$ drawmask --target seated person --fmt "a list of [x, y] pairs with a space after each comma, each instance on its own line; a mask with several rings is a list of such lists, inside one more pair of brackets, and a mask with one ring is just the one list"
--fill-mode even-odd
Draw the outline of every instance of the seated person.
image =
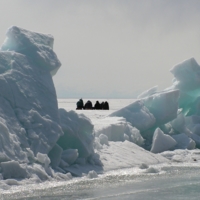
[[101, 105], [101, 109], [103, 109], [104, 105], [104, 102], [103, 102], [99, 105]]
[[94, 108], [95, 109], [100, 110], [98, 109], [103, 109], [101, 107], [101, 103], [100, 105], [99, 101], [96, 101]]
[[104, 105], [103, 103], [103, 108], [101, 109], [105, 110], [109, 110], [109, 105], [107, 101], [105, 101]]
[[89, 99], [85, 104], [84, 110], [85, 109], [89, 110], [87, 109], [93, 109], [92, 104], [92, 103]]
[[77, 107], [77, 108], [75, 109], [80, 110], [84, 108], [84, 104], [82, 99], [78, 99], [80, 100], [76, 103]]

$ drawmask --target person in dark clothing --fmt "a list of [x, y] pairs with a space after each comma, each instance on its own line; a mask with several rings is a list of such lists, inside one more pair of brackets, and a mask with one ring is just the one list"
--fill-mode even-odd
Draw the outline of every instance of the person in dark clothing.
[[103, 103], [103, 108], [101, 109], [105, 110], [109, 110], [109, 105], [107, 101], [105, 101], [104, 105]]
[[93, 103], [89, 100], [88, 100], [85, 105], [85, 109], [89, 110], [88, 109], [90, 110], [93, 109], [92, 104]]
[[101, 104], [101, 108], [102, 110], [104, 106], [104, 102], [102, 102]]
[[84, 108], [84, 104], [82, 99], [78, 99], [80, 100], [76, 103], [77, 107], [77, 108], [75, 109], [80, 110]]
[[94, 104], [94, 109], [98, 110], [101, 109], [101, 104], [98, 102], [100, 101], [96, 101], [95, 106]]

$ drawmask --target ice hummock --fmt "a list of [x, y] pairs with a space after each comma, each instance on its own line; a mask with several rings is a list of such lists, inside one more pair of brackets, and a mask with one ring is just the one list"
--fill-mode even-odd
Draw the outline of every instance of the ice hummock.
[[[164, 124], [160, 124], [166, 134], [171, 135], [178, 143], [176, 148], [181, 148], [194, 149], [195, 147], [199, 147], [199, 135], [198, 130], [199, 124], [199, 102], [200, 88], [199, 90], [200, 82], [200, 66], [193, 57], [189, 59], [184, 61], [180, 63], [175, 66], [170, 70], [174, 76], [173, 85], [158, 93], [159, 94], [166, 93], [170, 93], [171, 91], [178, 90], [179, 92], [179, 96], [176, 100], [177, 106], [178, 104], [176, 115], [173, 120], [169, 121]], [[174, 103], [168, 102], [168, 106], [165, 107], [170, 110], [173, 106]], [[152, 97], [156, 95], [153, 93]]]
[[[50, 161], [46, 163], [41, 162], [41, 155], [47, 159], [49, 159], [47, 155], [56, 144], [56, 142], [63, 133], [60, 123], [60, 117], [58, 111], [58, 107], [55, 88], [53, 82], [51, 72], [59, 68], [60, 67], [60, 63], [52, 49], [53, 45], [53, 37], [48, 35], [31, 32], [14, 26], [9, 29], [7, 33], [7, 38], [1, 48], [0, 55], [0, 82], [1, 86], [0, 91], [0, 123], [1, 137], [0, 154], [1, 170], [4, 179], [8, 177], [11, 178], [30, 178], [32, 173], [35, 172], [38, 164], [34, 165], [34, 163], [39, 163], [43, 166], [44, 165], [43, 169], [46, 177], [51, 176]], [[25, 172], [18, 177], [16, 171], [17, 169]]]
[[100, 164], [98, 158], [93, 156], [94, 152], [93, 143], [94, 139], [93, 132], [93, 125], [89, 119], [74, 112], [67, 112], [62, 109], [58, 110], [58, 106], [55, 88], [53, 83], [52, 76], [59, 68], [61, 64], [53, 50], [53, 45], [54, 39], [52, 35], [38, 33], [26, 30], [19, 27], [14, 26], [9, 28], [6, 34], [7, 37], [1, 48], [0, 55], [0, 83], [2, 87], [0, 89], [0, 135], [1, 139], [0, 144], [0, 172], [3, 179], [10, 179], [14, 178], [23, 179], [25, 178], [43, 181], [59, 177], [64, 179], [70, 177], [64, 175], [60, 177], [59, 173], [67, 174], [69, 171], [68, 166], [75, 164], [83, 164], [89, 162], [95, 164]]
[[154, 86], [141, 94], [136, 101], [122, 109], [111, 114], [110, 116], [116, 116], [125, 118], [134, 127], [138, 128], [142, 136], [145, 140], [144, 148], [152, 151], [156, 153], [176, 149], [193, 149], [200, 146], [200, 133], [199, 135], [200, 127], [200, 108], [200, 88], [199, 90], [200, 82], [200, 67], [193, 57], [175, 66], [170, 70], [174, 76], [173, 85], [167, 88], [162, 91], [158, 91], [158, 87]]

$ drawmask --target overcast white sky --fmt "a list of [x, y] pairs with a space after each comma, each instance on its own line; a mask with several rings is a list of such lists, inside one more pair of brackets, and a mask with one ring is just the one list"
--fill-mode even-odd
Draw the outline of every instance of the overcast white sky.
[[156, 85], [158, 85], [161, 90], [171, 85], [173, 76], [169, 71], [174, 65], [186, 59], [193, 57], [200, 63], [200, 0], [0, 0], [0, 14], [1, 20], [0, 39], [1, 45], [5, 38], [6, 30], [13, 25], [38, 32], [49, 33], [53, 35], [55, 39], [54, 44], [54, 50], [61, 62], [62, 66], [54, 77], [54, 82], [56, 89], [58, 98], [134, 98], [136, 94]]

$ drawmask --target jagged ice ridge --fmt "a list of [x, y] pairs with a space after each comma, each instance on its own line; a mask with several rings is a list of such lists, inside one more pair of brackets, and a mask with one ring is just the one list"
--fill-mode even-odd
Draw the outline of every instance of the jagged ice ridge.
[[[78, 114], [74, 111], [67, 111], [63, 109], [58, 109], [58, 103], [52, 77], [57, 71], [61, 65], [53, 49], [54, 37], [48, 34], [37, 33], [14, 26], [8, 29], [5, 42], [1, 45], [0, 58], [0, 170], [0, 179], [14, 179], [21, 180], [25, 178], [36, 181], [43, 181], [53, 178], [66, 180], [71, 179], [71, 175], [82, 176], [82, 173], [88, 173], [88, 178], [94, 178], [98, 176], [95, 172], [102, 172], [109, 170], [140, 165], [144, 162], [153, 163], [168, 162], [167, 154], [161, 152], [178, 149], [193, 149], [200, 146], [200, 88], [200, 67], [193, 57], [177, 65], [170, 70], [174, 76], [173, 85], [165, 90], [157, 92], [157, 85], [142, 93], [135, 102], [113, 113], [105, 119], [99, 119], [100, 126], [95, 126], [84, 114]], [[133, 157], [132, 151], [136, 152]]]

